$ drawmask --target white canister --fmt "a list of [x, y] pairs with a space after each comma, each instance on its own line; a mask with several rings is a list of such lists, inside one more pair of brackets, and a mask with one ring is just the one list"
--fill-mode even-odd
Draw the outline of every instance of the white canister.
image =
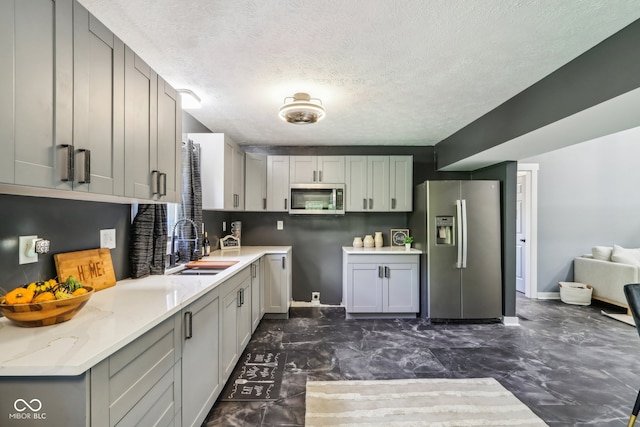
[[374, 238], [370, 235], [366, 235], [363, 241], [365, 249], [366, 248], [373, 248], [375, 245]]
[[380, 248], [383, 247], [383, 241], [382, 232], [375, 232], [375, 237], [374, 239], [376, 248]]
[[363, 241], [361, 237], [355, 237], [352, 244], [354, 248], [362, 248], [363, 246]]

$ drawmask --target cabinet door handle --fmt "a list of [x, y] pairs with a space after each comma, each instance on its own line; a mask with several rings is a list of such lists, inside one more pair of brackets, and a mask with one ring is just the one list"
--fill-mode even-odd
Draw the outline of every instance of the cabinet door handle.
[[161, 173], [157, 170], [153, 170], [151, 173], [151, 191], [152, 195], [156, 195], [159, 194], [159, 173]]
[[256, 276], [256, 266], [257, 265], [253, 264], [251, 266], [251, 274], [252, 278], [255, 278]]
[[382, 266], [378, 266], [378, 276], [379, 278], [383, 278], [383, 268]]
[[237, 307], [241, 307], [242, 306], [241, 293], [241, 289], [237, 291]]
[[263, 198], [263, 210], [266, 210], [267, 208], [267, 199], [265, 198]]
[[158, 177], [159, 183], [158, 182], [159, 191], [159, 195], [162, 196], [166, 196], [167, 193], [166, 188], [167, 188], [166, 181], [166, 173], [159, 173]]
[[184, 329], [185, 339], [189, 339], [192, 338], [192, 313], [193, 312], [189, 311], [184, 313]]
[[282, 269], [285, 270], [286, 270], [286, 257], [283, 256], [282, 259]]
[[392, 209], [396, 209], [396, 198], [392, 198], [391, 201], [391, 207]]
[[77, 182], [83, 184], [90, 183], [90, 178], [91, 174], [90, 169], [90, 150], [86, 149], [79, 149], [77, 153], [83, 156], [83, 160], [78, 163], [77, 171], [80, 177]]
[[322, 171], [319, 171], [318, 173], [319, 177], [318, 181], [321, 182], [322, 182]]
[[285, 198], [284, 201], [284, 209], [285, 211], [288, 210], [287, 198]]
[[389, 278], [390, 276], [390, 271], [389, 267], [385, 266], [384, 269], [384, 276], [385, 278]]
[[363, 198], [363, 210], [366, 210], [367, 208], [367, 199], [365, 198]]
[[369, 209], [373, 209], [373, 199], [371, 198], [369, 198]]
[[316, 172], [314, 169], [313, 174], [313, 182], [316, 182]]
[[60, 168], [61, 175], [60, 176], [60, 180], [65, 182], [69, 181], [73, 181], [74, 173], [74, 163], [73, 146], [69, 144], [62, 144], [58, 146], [58, 157]]

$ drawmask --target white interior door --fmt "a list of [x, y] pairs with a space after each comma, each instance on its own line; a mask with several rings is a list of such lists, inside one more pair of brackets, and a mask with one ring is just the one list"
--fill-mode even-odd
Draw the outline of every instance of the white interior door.
[[526, 172], [519, 172], [517, 178], [516, 220], [516, 291], [526, 293], [526, 276], [528, 267], [527, 262], [526, 250], [527, 224], [526, 218], [527, 214], [527, 208], [526, 203], [527, 199], [526, 194], [527, 187], [526, 182]]

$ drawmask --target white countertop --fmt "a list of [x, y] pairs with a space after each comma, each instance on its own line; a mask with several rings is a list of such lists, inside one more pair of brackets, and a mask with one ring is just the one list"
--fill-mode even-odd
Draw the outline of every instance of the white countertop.
[[190, 276], [182, 275], [161, 275], [118, 281], [116, 285], [95, 293], [81, 311], [69, 321], [50, 326], [31, 328], [20, 327], [5, 318], [0, 318], [0, 376], [72, 376], [81, 374], [174, 314], [266, 254], [287, 253], [291, 246], [254, 246], [215, 252], [202, 260], [236, 260], [240, 262], [215, 275]]
[[419, 255], [423, 253], [422, 251], [414, 248], [406, 249], [405, 246], [389, 246], [378, 248], [356, 248], [349, 246], [343, 246], [342, 248], [344, 253], [351, 254], [382, 255]]

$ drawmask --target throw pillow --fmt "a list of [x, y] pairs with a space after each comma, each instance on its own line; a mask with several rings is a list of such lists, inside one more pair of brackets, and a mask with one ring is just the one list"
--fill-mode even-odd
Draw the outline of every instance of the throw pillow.
[[611, 261], [611, 257], [613, 249], [612, 247], [600, 246], [596, 246], [592, 248], [592, 255], [594, 259], [606, 261]]
[[611, 261], [619, 263], [629, 264], [637, 266], [640, 266], [640, 248], [636, 249], [629, 249], [623, 248], [617, 245], [614, 245], [612, 250]]

